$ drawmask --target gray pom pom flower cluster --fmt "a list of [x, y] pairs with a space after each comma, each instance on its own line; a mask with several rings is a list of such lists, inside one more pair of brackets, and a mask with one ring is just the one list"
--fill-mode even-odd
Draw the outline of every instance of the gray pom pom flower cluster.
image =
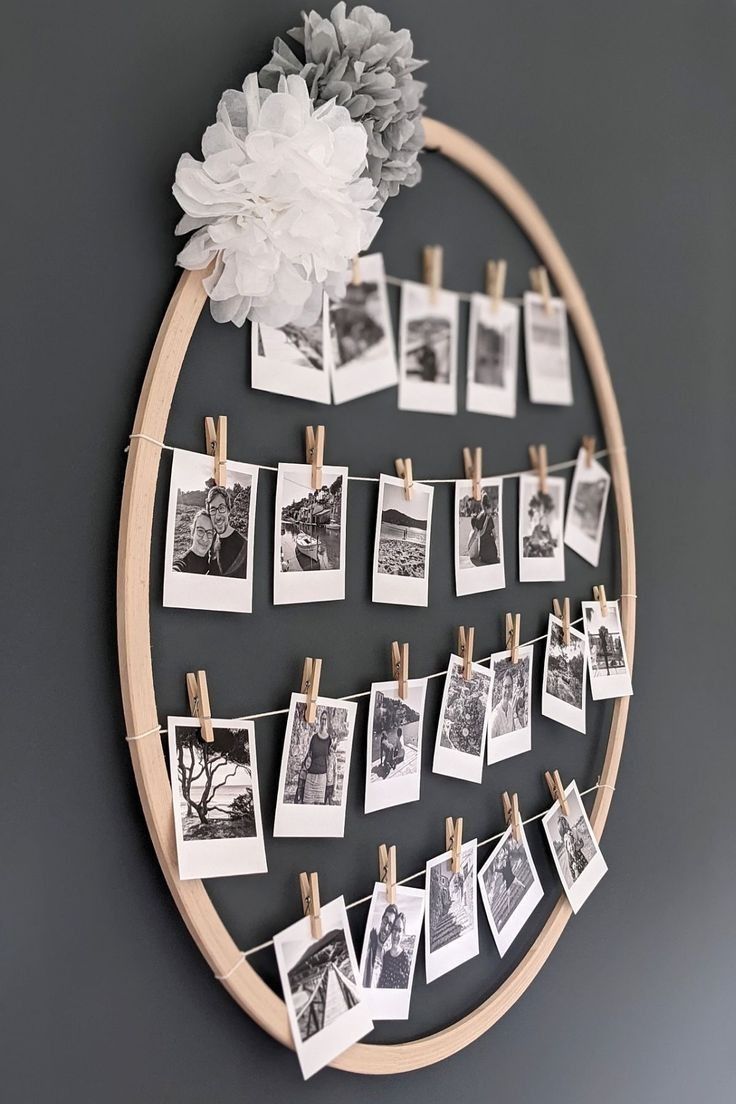
[[422, 178], [418, 156], [423, 144], [422, 116], [424, 108], [421, 102], [425, 84], [413, 78], [414, 71], [426, 62], [413, 58], [413, 44], [409, 30], [392, 31], [389, 18], [365, 5], [356, 6], [347, 14], [345, 1], [335, 5], [328, 19], [314, 11], [302, 13], [303, 25], [287, 33], [303, 47], [303, 62], [281, 38], [275, 39], [271, 61], [260, 71], [260, 84], [275, 91], [281, 76], [298, 75], [305, 80], [315, 106], [334, 100], [349, 111], [351, 117], [364, 126], [368, 137], [367, 172], [377, 189], [376, 210], [380, 210], [388, 197], [396, 195], [402, 185], [413, 186]]

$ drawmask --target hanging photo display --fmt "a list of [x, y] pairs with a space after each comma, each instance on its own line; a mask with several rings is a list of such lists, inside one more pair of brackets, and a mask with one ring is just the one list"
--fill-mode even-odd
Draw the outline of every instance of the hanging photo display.
[[607, 503], [611, 480], [609, 473], [594, 457], [589, 459], [585, 449], [581, 448], [578, 453], [570, 493], [564, 535], [565, 544], [593, 566], [598, 566]]
[[251, 329], [251, 383], [253, 388], [291, 397], [322, 403], [330, 404], [330, 347], [327, 296], [322, 296], [322, 308], [317, 319], [307, 326], [290, 324], [277, 328], [253, 322]]
[[519, 582], [548, 581], [563, 581], [565, 577], [563, 530], [565, 479], [557, 477], [547, 477], [545, 491], [541, 490], [538, 476], [534, 474], [522, 474], [519, 480]]
[[471, 480], [457, 480], [455, 494], [455, 568], [456, 590], [458, 596], [490, 591], [506, 587], [503, 548], [502, 503], [503, 480], [499, 478], [489, 478], [481, 480], [481, 499], [476, 501], [472, 492], [473, 485]]
[[396, 681], [372, 684], [368, 717], [365, 803], [364, 812], [368, 813], [420, 799], [423, 716], [427, 683], [426, 678], [407, 681], [407, 692], [404, 698], [399, 697]]
[[542, 295], [528, 290], [524, 295], [524, 316], [525, 350], [530, 400], [534, 403], [561, 405], [572, 405], [573, 397], [566, 308], [563, 300], [552, 296], [547, 305]]
[[455, 293], [439, 288], [434, 294], [427, 284], [403, 281], [401, 287], [400, 333], [399, 344], [399, 409], [453, 415], [457, 413], [457, 370], [458, 298]]
[[476, 883], [477, 871], [477, 839], [462, 845], [460, 867], [456, 873], [452, 869], [452, 855], [451, 850], [427, 862], [425, 878], [426, 906], [425, 937], [425, 973], [427, 983], [431, 982], [479, 954]]
[[403, 479], [381, 475], [379, 483], [378, 507], [374, 548], [372, 600], [376, 602], [421, 606], [428, 606], [429, 557], [432, 509], [434, 490], [431, 486], [414, 482], [410, 499], [406, 498]]
[[633, 693], [631, 677], [626, 652], [618, 601], [608, 601], [605, 616], [598, 601], [582, 602], [584, 625], [588, 646], [587, 650], [591, 692], [594, 701], [629, 696]]
[[204, 741], [199, 721], [190, 717], [169, 717], [168, 722], [169, 761], [179, 875], [182, 880], [264, 873], [267, 869], [261, 813], [256, 755], [255, 730], [253, 722], [212, 721], [214, 739], [210, 742]]
[[398, 371], [382, 254], [360, 256], [358, 263], [358, 282], [348, 284], [344, 298], [330, 302], [329, 312], [331, 344], [330, 368], [333, 401], [339, 404], [398, 385]]
[[478, 783], [482, 780], [483, 756], [486, 737], [491, 673], [487, 667], [473, 663], [471, 677], [467, 680], [463, 674], [464, 662], [458, 655], [451, 655], [447, 672], [434, 751], [433, 772]]
[[569, 631], [569, 643], [565, 645], [562, 621], [550, 613], [545, 655], [541, 710], [542, 714], [582, 733], [586, 731], [586, 641], [584, 635], [571, 625]]
[[516, 662], [512, 662], [510, 650], [492, 654], [490, 662], [491, 679], [487, 747], [487, 761], [489, 765], [530, 750], [532, 738], [531, 703], [531, 693], [533, 658], [533, 645], [519, 647]]
[[281, 763], [273, 837], [340, 837], [344, 835], [345, 815], [356, 707], [355, 702], [318, 697], [315, 723], [308, 723], [306, 719], [306, 695], [293, 693], [291, 698]]
[[587, 816], [575, 780], [565, 788], [565, 797], [568, 808], [567, 816], [563, 813], [557, 800], [543, 818], [542, 823], [563, 888], [573, 911], [577, 912], [606, 872], [607, 868]]
[[369, 911], [360, 964], [360, 973], [366, 1005], [373, 1020], [408, 1019], [414, 974], [418, 953], [425, 908], [425, 890], [403, 886], [395, 886], [395, 902], [389, 904], [385, 882], [377, 882], [374, 887]]
[[274, 937], [274, 948], [293, 1041], [304, 1079], [308, 1079], [369, 1032], [374, 1025], [359, 980], [359, 972], [343, 897], [339, 897], [321, 907], [322, 934], [318, 939], [312, 936], [309, 916], [301, 919]]
[[511, 827], [507, 830], [478, 874], [479, 890], [493, 938], [500, 955], [504, 955], [545, 894], [533, 862], [524, 830], [521, 825], [519, 841], [515, 841]]
[[213, 457], [178, 449], [173, 451], [164, 560], [163, 605], [170, 607], [239, 612], [252, 612], [254, 530], [258, 468], [244, 463], [227, 462], [227, 486], [216, 486]]
[[274, 548], [274, 604], [344, 600], [345, 594], [348, 469], [344, 467], [322, 467], [320, 487], [312, 489], [312, 469], [310, 464], [280, 464], [277, 470]]
[[520, 311], [518, 307], [505, 299], [496, 303], [488, 296], [475, 292], [471, 298], [468, 335], [468, 353], [466, 399], [466, 409], [471, 412], [509, 417], [516, 417], [518, 348]]

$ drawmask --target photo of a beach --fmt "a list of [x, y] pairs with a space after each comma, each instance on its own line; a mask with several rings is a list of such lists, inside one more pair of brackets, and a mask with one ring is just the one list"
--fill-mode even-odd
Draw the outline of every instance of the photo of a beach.
[[430, 497], [427, 492], [415, 486], [411, 501], [405, 498], [403, 487], [386, 485], [384, 489], [381, 514], [377, 569], [378, 573], [416, 578], [423, 578], [426, 571], [427, 530], [430, 507]]

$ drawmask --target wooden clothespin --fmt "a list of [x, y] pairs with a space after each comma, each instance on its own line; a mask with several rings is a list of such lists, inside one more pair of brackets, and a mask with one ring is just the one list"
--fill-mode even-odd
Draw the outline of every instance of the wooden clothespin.
[[458, 653], [463, 661], [463, 678], [469, 681], [472, 677], [473, 652], [474, 644], [474, 627], [468, 627], [460, 626], [458, 629]]
[[409, 644], [405, 643], [401, 645], [395, 640], [392, 644], [392, 669], [397, 681], [398, 691], [398, 695], [400, 699], [406, 699], [408, 695], [409, 661]]
[[601, 615], [603, 618], [607, 617], [608, 609], [605, 588], [603, 585], [593, 586], [593, 594], [595, 599], [599, 602]]
[[582, 447], [584, 448], [586, 455], [586, 467], [590, 468], [593, 462], [596, 443], [596, 439], [594, 436], [584, 435], [582, 438]]
[[437, 303], [438, 292], [442, 285], [443, 271], [443, 247], [438, 245], [426, 245], [423, 250], [423, 270], [424, 282], [428, 285], [430, 292], [430, 301], [433, 305]]
[[351, 282], [353, 286], [359, 286], [361, 283], [360, 261], [357, 255], [352, 258], [351, 267]]
[[413, 478], [413, 471], [412, 460], [409, 458], [395, 460], [395, 469], [398, 477], [404, 479], [404, 495], [406, 500], [412, 500]]
[[459, 872], [461, 865], [462, 837], [463, 833], [463, 817], [457, 818], [447, 817], [445, 823], [445, 849], [451, 852], [451, 868], [453, 873]]
[[467, 447], [463, 447], [463, 461], [466, 480], [472, 481], [472, 496], [475, 501], [481, 501], [481, 495], [482, 447], [476, 447], [472, 450]]
[[226, 487], [227, 481], [227, 416], [219, 416], [216, 423], [213, 417], [205, 417], [205, 430], [206, 452], [214, 457], [214, 478], [217, 486]]
[[307, 699], [305, 713], [305, 719], [308, 724], [313, 724], [316, 720], [317, 707], [316, 702], [318, 696], [322, 662], [321, 658], [314, 659], [307, 657], [304, 662], [301, 687], [301, 693], [305, 695]]
[[513, 615], [507, 612], [506, 617], [506, 643], [507, 649], [510, 653], [511, 664], [516, 664], [518, 661], [518, 651], [520, 644], [520, 613]]
[[191, 715], [200, 721], [202, 737], [205, 742], [210, 743], [214, 741], [214, 733], [211, 716], [211, 711], [206, 674], [202, 669], [195, 673], [190, 672], [185, 675]]
[[511, 826], [513, 839], [519, 843], [521, 839], [521, 822], [518, 798], [516, 792], [511, 796], [505, 791], [502, 796], [505, 821], [507, 826]]
[[551, 293], [548, 273], [544, 266], [539, 266], [536, 268], [531, 269], [529, 273], [532, 289], [542, 296], [543, 300], [545, 313], [549, 316], [552, 312]]
[[569, 816], [569, 810], [565, 796], [565, 791], [560, 778], [559, 771], [555, 770], [552, 774], [548, 771], [545, 772], [545, 779], [553, 799], [559, 802], [560, 808], [565, 816]]
[[309, 874], [303, 872], [299, 874], [303, 912], [305, 917], [309, 916], [312, 939], [321, 939], [322, 931], [318, 875], [315, 871]]
[[562, 622], [563, 636], [563, 642], [566, 648], [570, 643], [570, 605], [569, 598], [565, 597], [561, 606], [557, 598], [553, 598], [553, 611], [555, 616]]
[[488, 260], [486, 264], [486, 295], [491, 299], [492, 309], [495, 312], [498, 308], [500, 302], [503, 298], [504, 294], [507, 269], [507, 262], [503, 259], [498, 261]]
[[396, 889], [396, 845], [391, 845], [390, 847], [385, 844], [381, 844], [378, 849], [379, 863], [379, 880], [385, 883], [386, 887], [387, 902], [390, 904], [395, 904]]
[[547, 448], [545, 444], [529, 445], [529, 456], [532, 467], [538, 475], [539, 481], [539, 488], [542, 493], [546, 493], [547, 487], [547, 471], [548, 465], [547, 452]]
[[324, 457], [324, 448], [325, 432], [323, 424], [315, 428], [307, 425], [305, 434], [306, 440], [306, 462], [311, 465], [311, 490], [318, 490], [322, 484], [322, 469]]

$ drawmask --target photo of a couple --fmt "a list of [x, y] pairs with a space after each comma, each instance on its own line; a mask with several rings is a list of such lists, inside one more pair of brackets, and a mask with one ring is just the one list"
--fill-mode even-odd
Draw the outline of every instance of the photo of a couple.
[[395, 887], [395, 900], [389, 903], [384, 883], [375, 883], [361, 954], [361, 975], [363, 988], [373, 1019], [400, 1019], [408, 1017], [412, 984], [424, 916], [425, 900], [424, 890], [399, 886]]
[[212, 479], [204, 491], [178, 491], [172, 571], [219, 577], [246, 578], [248, 562], [248, 534], [250, 482], [245, 486], [236, 482], [232, 490], [215, 484]]

